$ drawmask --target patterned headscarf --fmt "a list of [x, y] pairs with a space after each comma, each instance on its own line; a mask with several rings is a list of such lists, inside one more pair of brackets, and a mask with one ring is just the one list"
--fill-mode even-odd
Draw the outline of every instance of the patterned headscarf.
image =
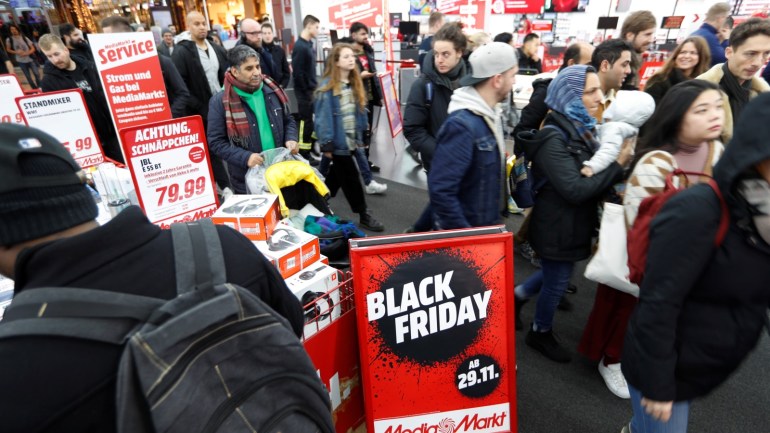
[[590, 66], [584, 65], [575, 65], [563, 69], [553, 80], [548, 87], [545, 103], [552, 110], [564, 115], [578, 125], [581, 125], [584, 129], [593, 130], [596, 125], [596, 119], [589, 114], [583, 103], [582, 99], [585, 86], [587, 71]]

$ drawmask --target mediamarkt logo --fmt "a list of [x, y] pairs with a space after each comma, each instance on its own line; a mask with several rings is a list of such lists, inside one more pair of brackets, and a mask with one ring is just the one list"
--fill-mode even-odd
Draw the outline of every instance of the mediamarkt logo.
[[474, 414], [473, 416], [467, 415], [457, 424], [452, 418], [445, 418], [438, 424], [430, 425], [426, 423], [412, 428], [407, 428], [402, 424], [395, 426], [389, 426], [384, 433], [453, 433], [482, 430], [505, 426], [506, 411], [499, 414], [496, 413], [488, 417], [479, 418], [479, 414]]

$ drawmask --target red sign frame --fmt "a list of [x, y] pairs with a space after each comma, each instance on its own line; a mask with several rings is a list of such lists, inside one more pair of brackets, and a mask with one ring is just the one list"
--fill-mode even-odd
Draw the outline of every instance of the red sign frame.
[[545, 0], [492, 0], [491, 5], [491, 15], [512, 14], [530, 14], [541, 13], [542, 9], [544, 8]]
[[[348, 29], [353, 22], [360, 22], [370, 27], [378, 27], [382, 25], [385, 19], [381, 0], [348, 0], [329, 7], [329, 22], [334, 25], [337, 30]], [[378, 23], [377, 18], [378, 14], [381, 17], [382, 21]]]
[[396, 137], [403, 129], [403, 123], [397, 94], [393, 78], [392, 72], [387, 72], [379, 75], [378, 78], [380, 80], [384, 103], [392, 134], [392, 137]]
[[[15, 74], [0, 74], [0, 80], [5, 83], [7, 79], [9, 85], [7, 95], [10, 99], [7, 101], [0, 100], [0, 109], [6, 109], [10, 107], [14, 108], [18, 108], [14, 103], [15, 98], [23, 96], [24, 92], [18, 79]], [[0, 111], [0, 123], [9, 123], [24, 124], [23, 116], [19, 110], [13, 112], [9, 111], [4, 113]], [[16, 85], [13, 87], [10, 81], [14, 81]], [[2, 89], [0, 94], [4, 94], [6, 89]]]
[[[367, 239], [365, 247], [363, 241], [351, 242], [351, 267], [354, 271], [355, 294], [367, 430], [371, 433], [391, 433], [399, 431], [517, 432], [515, 338], [513, 311], [513, 236], [508, 232], [480, 235], [467, 235], [472, 229], [431, 233], [432, 238], [402, 235]], [[459, 306], [457, 318], [468, 316], [471, 296], [476, 301], [486, 298], [488, 303], [478, 302], [475, 323], [457, 321], [450, 326], [445, 318], [451, 316], [452, 305]], [[389, 287], [393, 281], [409, 281], [398, 295], [399, 284]], [[408, 335], [399, 326], [407, 321], [413, 328]], [[438, 272], [432, 283], [424, 283], [431, 277], [419, 278]], [[406, 308], [409, 297], [420, 306]], [[392, 324], [401, 340], [390, 334]], [[403, 343], [408, 343], [414, 352], [410, 355]], [[390, 241], [382, 245], [371, 245], [378, 240]], [[429, 298], [435, 300], [433, 305], [421, 301]], [[418, 316], [425, 317], [421, 330]], [[430, 355], [431, 359], [423, 358], [417, 352]], [[413, 295], [420, 286], [419, 300]], [[452, 287], [452, 278], [461, 283]], [[453, 295], [439, 299], [441, 293]]]

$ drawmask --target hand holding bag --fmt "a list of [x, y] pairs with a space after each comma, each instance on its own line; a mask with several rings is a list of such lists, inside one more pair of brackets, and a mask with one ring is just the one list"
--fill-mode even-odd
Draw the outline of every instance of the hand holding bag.
[[623, 205], [606, 202], [604, 206], [599, 235], [599, 244], [597, 250], [587, 265], [584, 275], [587, 279], [604, 284], [613, 288], [637, 297], [639, 296], [639, 287], [629, 281], [629, 275], [627, 245], [627, 233]]

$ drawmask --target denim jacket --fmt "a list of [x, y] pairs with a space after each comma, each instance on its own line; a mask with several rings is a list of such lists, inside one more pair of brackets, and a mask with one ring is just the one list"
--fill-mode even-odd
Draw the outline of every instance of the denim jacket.
[[[336, 155], [350, 155], [351, 153], [348, 147], [343, 122], [343, 118], [340, 106], [340, 94], [331, 89], [323, 92], [317, 92], [314, 103], [315, 114], [314, 127], [317, 139], [320, 144], [322, 152], [331, 152]], [[368, 120], [366, 109], [362, 108], [356, 112], [356, 143], [363, 143], [363, 135], [368, 125]], [[320, 83], [319, 88], [322, 88], [327, 85], [329, 78]]]
[[[240, 194], [246, 194], [245, 177], [248, 170], [248, 160], [252, 153], [259, 153], [263, 152], [256, 116], [246, 102], [241, 99], [250, 127], [250, 149], [245, 149], [230, 142], [227, 132], [224, 106], [222, 100], [224, 92], [222, 91], [212, 97], [209, 103], [209, 112], [207, 134], [209, 150], [227, 162], [231, 183], [235, 193]], [[264, 97], [274, 141], [276, 147], [284, 147], [286, 141], [298, 141], [298, 130], [295, 122], [291, 114], [285, 111], [279, 98], [269, 86], [263, 84]]]
[[502, 219], [501, 191], [503, 184], [501, 169], [502, 162], [496, 137], [483, 118], [467, 109], [452, 112], [439, 131], [437, 138], [437, 146], [428, 180], [430, 199], [436, 221], [440, 229], [453, 229], [484, 226], [498, 224]]

